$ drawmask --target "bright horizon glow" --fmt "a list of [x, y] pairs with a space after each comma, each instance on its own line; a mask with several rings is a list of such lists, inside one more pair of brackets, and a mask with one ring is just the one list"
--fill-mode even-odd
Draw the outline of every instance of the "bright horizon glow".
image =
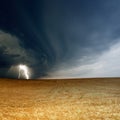
[[29, 79], [29, 74], [28, 67], [26, 65], [20, 64], [19, 67], [19, 73], [18, 77], [19, 79], [21, 75], [21, 71], [23, 75], [24, 73], [25, 78], [28, 79]]
[[[118, 43], [111, 45], [111, 47], [102, 54], [99, 56], [95, 58], [95, 61], [89, 64], [78, 65], [80, 64], [79, 61], [82, 59], [78, 59], [78, 62], [76, 62], [77, 65], [75, 66], [65, 66], [65, 67], [61, 65], [57, 67], [56, 68], [55, 70], [48, 72], [48, 76], [44, 77], [47, 78], [53, 79], [70, 78], [90, 78], [107, 77], [120, 77], [120, 72], [119, 74], [120, 68], [120, 49], [119, 45], [120, 47], [120, 42], [116, 42]], [[92, 60], [94, 59], [93, 57]]]

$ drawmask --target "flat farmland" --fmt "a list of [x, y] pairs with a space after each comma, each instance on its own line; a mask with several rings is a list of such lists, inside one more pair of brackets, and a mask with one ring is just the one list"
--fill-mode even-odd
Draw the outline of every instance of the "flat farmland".
[[120, 120], [120, 78], [93, 78], [87, 79], [83, 78], [85, 79], [53, 79], [48, 80], [44, 79], [38, 80], [30, 80], [0, 79], [0, 120]]

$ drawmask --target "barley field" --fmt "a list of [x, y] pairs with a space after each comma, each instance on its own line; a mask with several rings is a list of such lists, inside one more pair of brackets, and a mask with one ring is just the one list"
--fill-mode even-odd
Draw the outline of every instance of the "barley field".
[[47, 80], [20, 80], [4, 79], [0, 79], [0, 120], [120, 120], [120, 78], [95, 78], [87, 79], [83, 78], [85, 79], [70, 79], [62, 80], [64, 79], [55, 80], [57, 79], [51, 80], [53, 79]]

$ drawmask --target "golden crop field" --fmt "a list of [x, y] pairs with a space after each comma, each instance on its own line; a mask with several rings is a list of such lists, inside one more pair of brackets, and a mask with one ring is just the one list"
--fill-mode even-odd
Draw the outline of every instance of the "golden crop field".
[[64, 79], [58, 80], [18, 80], [4, 79], [0, 79], [0, 120], [120, 120], [120, 78], [95, 78], [93, 79], [70, 79], [62, 80]]

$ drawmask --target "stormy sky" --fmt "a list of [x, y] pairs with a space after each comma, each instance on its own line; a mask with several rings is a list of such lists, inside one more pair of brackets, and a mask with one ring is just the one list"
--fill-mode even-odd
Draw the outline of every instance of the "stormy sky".
[[17, 78], [18, 74], [17, 66], [20, 64], [25, 64], [30, 68], [31, 72], [31, 78], [69, 78], [76, 77], [74, 78], [83, 77], [120, 77], [120, 13], [120, 0], [0, 0], [0, 77]]

